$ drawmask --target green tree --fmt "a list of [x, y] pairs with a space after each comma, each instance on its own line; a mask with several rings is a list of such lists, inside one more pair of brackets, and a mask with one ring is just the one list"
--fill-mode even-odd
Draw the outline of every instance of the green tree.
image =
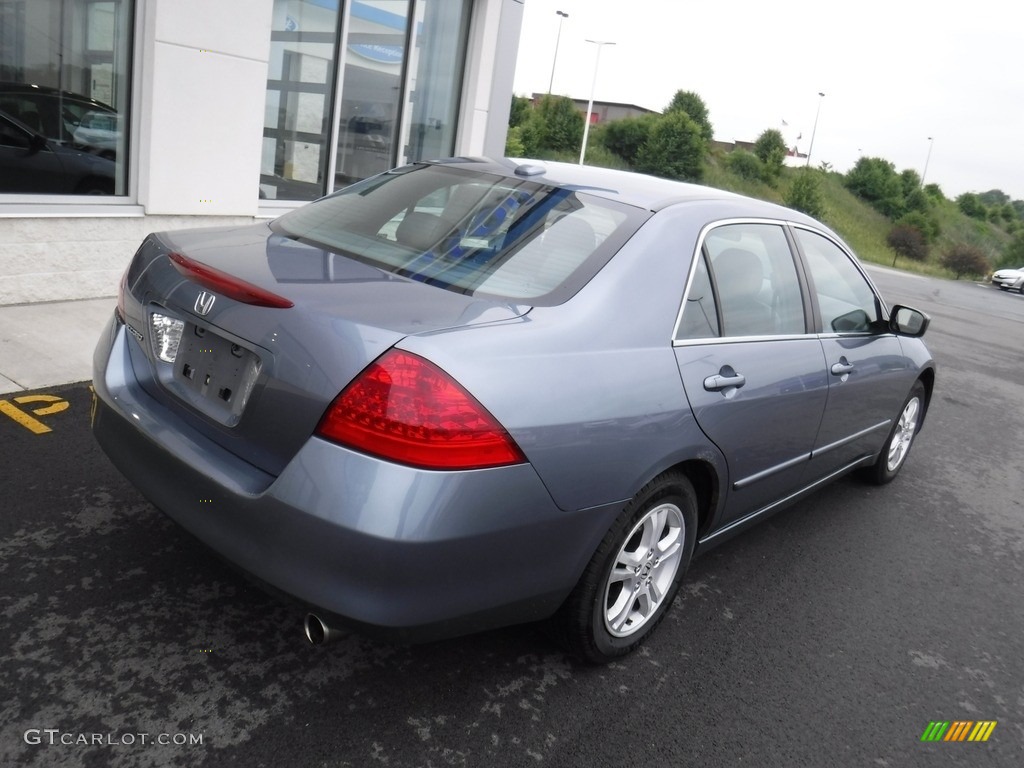
[[725, 155], [724, 162], [728, 170], [742, 178], [750, 180], [758, 180], [764, 177], [764, 167], [760, 159], [754, 153], [741, 149], [736, 149]]
[[607, 123], [602, 128], [600, 132], [600, 140], [605, 148], [631, 165], [635, 163], [636, 157], [640, 149], [649, 137], [653, 128], [661, 118], [661, 115], [649, 114], [636, 117], [625, 118]]
[[988, 216], [988, 209], [977, 194], [973, 193], [964, 193], [956, 198], [956, 202], [961, 211], [967, 216], [984, 221]]
[[505, 148], [505, 156], [520, 158], [528, 156], [528, 153], [522, 139], [522, 126], [515, 126], [508, 129]]
[[904, 225], [916, 228], [923, 234], [929, 243], [933, 243], [937, 241], [941, 231], [941, 227], [938, 220], [934, 216], [929, 213], [916, 210], [911, 210], [896, 221], [896, 225]]
[[761, 160], [764, 171], [764, 180], [769, 183], [773, 183], [781, 174], [787, 150], [786, 144], [781, 132], [776, 129], [767, 129], [760, 134], [754, 145], [754, 154]]
[[512, 95], [509, 123], [509, 127], [516, 127], [522, 125], [528, 118], [532, 110], [532, 104], [529, 98]]
[[648, 138], [637, 153], [635, 168], [641, 172], [672, 179], [692, 181], [700, 181], [703, 177], [704, 161], [707, 154], [707, 145], [700, 128], [685, 112], [677, 111], [664, 115], [654, 126]]
[[904, 214], [906, 206], [902, 181], [897, 174], [892, 163], [881, 158], [861, 157], [845, 178], [847, 188], [864, 199], [876, 209], [885, 215], [895, 219]]
[[786, 205], [819, 219], [823, 217], [825, 212], [823, 198], [820, 187], [821, 172], [807, 168], [798, 170], [794, 179], [784, 199]]
[[931, 201], [927, 194], [919, 186], [912, 189], [904, 195], [904, 206], [906, 210], [927, 213], [931, 206]]
[[670, 103], [664, 110], [664, 114], [669, 114], [673, 112], [682, 112], [686, 114], [699, 126], [701, 135], [705, 141], [710, 142], [713, 137], [713, 127], [709, 118], [709, 113], [704, 101], [697, 93], [690, 91], [678, 90], [674, 95]]
[[979, 194], [978, 195], [979, 200], [988, 207], [1001, 206], [1010, 202], [1010, 197], [1005, 193], [998, 189], [993, 189]]
[[899, 174], [904, 196], [907, 197], [916, 190], [920, 189], [921, 185], [921, 179], [917, 172], [911, 169], [905, 169]]
[[940, 202], [946, 200], [939, 184], [931, 183], [923, 186], [923, 190], [925, 193], [931, 200]]
[[519, 127], [521, 131], [519, 138], [527, 155], [535, 156], [557, 152], [578, 151], [582, 141], [584, 118], [571, 99], [564, 96], [544, 95], [530, 112], [527, 118]]
[[1017, 267], [1024, 266], [1024, 231], [1017, 231], [1010, 242], [1004, 249], [1000, 260], [1000, 264], [1006, 267]]

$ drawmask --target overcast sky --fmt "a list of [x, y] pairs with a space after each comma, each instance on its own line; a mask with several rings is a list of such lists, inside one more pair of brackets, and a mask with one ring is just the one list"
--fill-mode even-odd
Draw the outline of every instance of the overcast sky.
[[697, 92], [707, 104], [716, 139], [753, 141], [765, 128], [779, 128], [789, 144], [807, 152], [819, 103], [820, 111], [811, 159], [814, 167], [823, 161], [846, 173], [861, 155], [885, 158], [901, 170], [927, 171], [925, 183], [938, 183], [950, 199], [964, 192], [1000, 189], [1015, 199], [1024, 199], [1024, 11], [1014, 3], [986, 0], [947, 4], [914, 0], [867, 0], [839, 5], [817, 0], [733, 0], [723, 3], [664, 0], [526, 0], [515, 83], [518, 96], [549, 90], [561, 9], [570, 15], [563, 21], [552, 92], [586, 100], [590, 95], [597, 47], [584, 39], [615, 41], [602, 49], [594, 99], [627, 103], [661, 111], [678, 89]]

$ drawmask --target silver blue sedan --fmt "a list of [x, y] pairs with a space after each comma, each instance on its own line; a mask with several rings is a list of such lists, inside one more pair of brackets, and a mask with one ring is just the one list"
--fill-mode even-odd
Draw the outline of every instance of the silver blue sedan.
[[158, 233], [145, 239], [124, 275], [119, 302], [96, 348], [94, 434], [113, 462], [157, 507], [242, 569], [310, 605], [305, 634], [318, 644], [348, 626], [402, 640], [434, 639], [519, 622], [543, 620], [571, 651], [589, 661], [606, 662], [633, 650], [665, 617], [692, 556], [854, 469], [874, 484], [891, 481], [901, 469], [924, 418], [934, 385], [935, 365], [922, 340], [929, 318], [908, 306], [888, 308], [850, 250], [827, 227], [793, 210], [712, 189], [597, 168], [529, 161], [461, 159], [408, 166], [371, 178], [271, 221], [244, 227]]

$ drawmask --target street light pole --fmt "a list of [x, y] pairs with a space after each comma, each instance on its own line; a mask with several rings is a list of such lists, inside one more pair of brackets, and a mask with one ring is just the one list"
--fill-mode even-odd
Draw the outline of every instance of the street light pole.
[[816, 113], [816, 115], [812, 130], [812, 134], [806, 162], [805, 167], [809, 165], [815, 137], [817, 124], [822, 102], [825, 95], [823, 92], [819, 92], [819, 101]]
[[556, 39], [556, 44], [549, 83], [548, 96], [552, 93], [553, 82], [559, 47], [562, 24], [565, 18], [568, 18], [568, 14], [559, 10], [555, 12], [559, 17], [559, 22], [558, 31]]
[[615, 45], [615, 42], [605, 41], [600, 41], [587, 39], [586, 42], [592, 43], [598, 46], [595, 60], [595, 64], [591, 90], [585, 121], [584, 131], [579, 160], [579, 164], [583, 165], [585, 156], [593, 107], [594, 96], [599, 66], [600, 56], [603, 46], [608, 45]]
[[923, 172], [921, 178], [921, 187], [923, 188], [925, 179], [927, 172], [928, 166], [933, 145], [933, 137], [928, 137], [929, 145]]

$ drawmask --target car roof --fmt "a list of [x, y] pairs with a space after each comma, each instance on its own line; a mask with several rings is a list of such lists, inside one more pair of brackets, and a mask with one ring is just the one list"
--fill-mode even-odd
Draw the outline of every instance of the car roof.
[[672, 205], [696, 202], [723, 202], [728, 208], [740, 209], [747, 215], [805, 222], [821, 228], [820, 223], [798, 212], [773, 203], [702, 185], [671, 180], [633, 172], [560, 162], [514, 158], [493, 159], [460, 157], [436, 162], [443, 165], [471, 166], [473, 170], [529, 180], [539, 183], [574, 189], [648, 210], [657, 211]]
[[85, 103], [99, 111], [108, 112], [116, 112], [113, 107], [85, 95], [44, 85], [6, 81], [0, 81], [0, 94], [30, 94], [52, 96], [60, 96], [80, 102]]

